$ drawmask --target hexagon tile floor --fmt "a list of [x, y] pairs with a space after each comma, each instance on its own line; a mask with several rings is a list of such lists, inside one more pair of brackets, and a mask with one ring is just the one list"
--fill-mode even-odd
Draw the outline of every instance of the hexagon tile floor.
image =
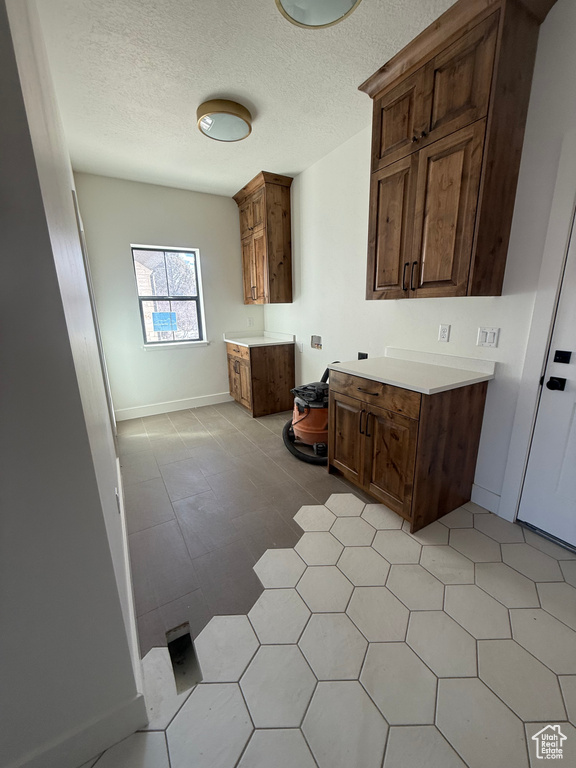
[[567, 768], [576, 765], [576, 555], [469, 503], [412, 536], [401, 519], [381, 504], [365, 504], [352, 494], [332, 495], [324, 505], [302, 507], [294, 518], [305, 532], [294, 549], [268, 550], [254, 567], [265, 589], [247, 616], [215, 616], [195, 641], [204, 680], [190, 693], [176, 695], [166, 649], [153, 649], [143, 661], [150, 720], [148, 728], [113, 747], [96, 760], [97, 768], [465, 768], [536, 768], [542, 751], [561, 748], [552, 758]]

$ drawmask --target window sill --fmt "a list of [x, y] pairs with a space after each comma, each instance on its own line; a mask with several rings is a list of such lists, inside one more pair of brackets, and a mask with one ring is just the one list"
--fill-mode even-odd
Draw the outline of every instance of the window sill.
[[190, 347], [196, 347], [207, 346], [211, 343], [207, 340], [201, 341], [172, 342], [152, 344], [145, 344], [141, 347], [146, 351], [162, 349], [170, 349]]

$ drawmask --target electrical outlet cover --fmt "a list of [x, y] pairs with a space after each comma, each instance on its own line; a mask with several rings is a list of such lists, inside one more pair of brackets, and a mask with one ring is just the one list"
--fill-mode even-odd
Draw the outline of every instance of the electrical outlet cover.
[[451, 325], [447, 324], [442, 324], [439, 326], [438, 341], [441, 342], [449, 342]]

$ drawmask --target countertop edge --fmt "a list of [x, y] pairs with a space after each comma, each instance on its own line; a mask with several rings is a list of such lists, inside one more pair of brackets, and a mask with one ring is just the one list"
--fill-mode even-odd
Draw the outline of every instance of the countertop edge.
[[239, 346], [250, 348], [255, 347], [269, 346], [284, 345], [294, 345], [296, 342], [286, 340], [269, 338], [265, 340], [261, 340], [252, 342], [244, 341], [240, 341], [234, 338], [224, 337], [224, 342], [227, 343], [235, 344]]
[[392, 377], [359, 372], [350, 367], [345, 367], [341, 364], [335, 365], [330, 365], [328, 369], [340, 372], [374, 381], [427, 395], [432, 395], [488, 381], [494, 379], [494, 374], [490, 374], [479, 372], [474, 376], [475, 372], [461, 371], [465, 373], [473, 374], [464, 381], [432, 387], [424, 387], [397, 380]]

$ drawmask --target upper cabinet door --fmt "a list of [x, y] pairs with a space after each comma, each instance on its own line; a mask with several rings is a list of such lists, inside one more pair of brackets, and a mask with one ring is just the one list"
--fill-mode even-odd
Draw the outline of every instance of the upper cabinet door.
[[249, 200], [246, 200], [239, 208], [239, 214], [241, 235], [241, 239], [244, 239], [250, 235], [252, 224], [252, 208]]
[[249, 237], [241, 241], [242, 251], [242, 276], [243, 282], [244, 304], [251, 304], [255, 303], [255, 297], [253, 277], [254, 273], [253, 246], [253, 238]]
[[263, 228], [265, 223], [265, 190], [263, 189], [254, 194], [250, 199], [251, 215], [251, 223], [252, 231], [257, 231]]
[[421, 150], [418, 154], [418, 170], [414, 225], [413, 259], [410, 271], [411, 295], [418, 297], [449, 296], [466, 296], [471, 257], [485, 134], [486, 120], [481, 120]]
[[410, 267], [412, 259], [412, 236], [411, 223], [414, 213], [414, 202], [416, 174], [418, 164], [417, 155], [411, 155], [372, 174], [370, 200], [369, 237], [366, 299], [397, 298], [404, 298], [408, 296]]
[[485, 20], [456, 42], [434, 58], [429, 72], [432, 79], [432, 104], [430, 128], [428, 141], [434, 141], [486, 116], [488, 111], [497, 38], [499, 12]]
[[254, 303], [260, 304], [267, 303], [268, 297], [268, 267], [266, 255], [266, 233], [264, 229], [259, 232], [255, 232], [252, 237], [253, 249], [253, 261], [252, 284], [254, 291]]
[[418, 140], [429, 131], [431, 108], [431, 81], [430, 72], [423, 67], [375, 101], [373, 116], [372, 151], [372, 170], [375, 171], [419, 149]]

